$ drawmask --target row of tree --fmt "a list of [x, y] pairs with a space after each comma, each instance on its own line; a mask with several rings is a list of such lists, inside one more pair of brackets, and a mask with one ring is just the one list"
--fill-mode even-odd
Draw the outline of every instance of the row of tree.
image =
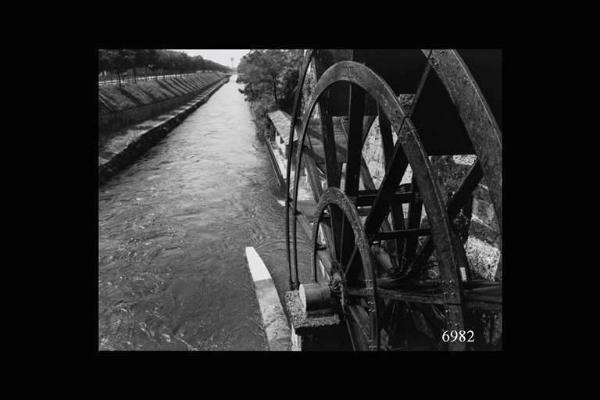
[[240, 90], [245, 96], [247, 101], [253, 103], [256, 116], [259, 120], [266, 119], [266, 113], [279, 108], [291, 114], [296, 88], [298, 83], [299, 67], [302, 62], [303, 50], [269, 49], [267, 50], [252, 50], [242, 58], [238, 66], [238, 83], [245, 83], [244, 89]]
[[162, 74], [187, 73], [194, 72], [198, 70], [211, 70], [216, 71], [229, 72], [230, 68], [199, 56], [192, 57], [185, 53], [171, 50], [149, 49], [100, 49], [98, 61], [99, 74], [112, 75], [116, 77], [120, 83], [124, 74], [131, 70], [134, 81], [141, 71], [146, 75], [161, 73]]

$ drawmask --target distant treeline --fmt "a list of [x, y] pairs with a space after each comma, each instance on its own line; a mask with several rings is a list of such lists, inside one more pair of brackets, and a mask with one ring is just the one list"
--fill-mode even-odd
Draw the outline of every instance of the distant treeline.
[[230, 68], [199, 56], [192, 57], [185, 53], [176, 51], [156, 49], [100, 49], [98, 62], [99, 74], [112, 75], [121, 80], [123, 74], [131, 69], [134, 79], [142, 70], [145, 75], [156, 74], [180, 74], [194, 72], [198, 70], [209, 70], [225, 72], [231, 72]]

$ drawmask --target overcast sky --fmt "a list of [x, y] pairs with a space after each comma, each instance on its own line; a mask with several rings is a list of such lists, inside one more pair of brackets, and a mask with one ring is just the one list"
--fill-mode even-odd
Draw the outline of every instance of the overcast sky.
[[233, 67], [237, 67], [240, 60], [244, 55], [250, 51], [249, 49], [175, 49], [175, 50], [184, 52], [191, 56], [199, 55], [206, 59], [208, 59], [228, 67], [231, 67], [231, 58], [233, 58]]

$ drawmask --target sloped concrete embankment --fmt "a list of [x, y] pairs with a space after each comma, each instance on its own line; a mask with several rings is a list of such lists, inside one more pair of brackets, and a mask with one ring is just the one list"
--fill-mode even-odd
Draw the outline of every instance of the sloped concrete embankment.
[[219, 81], [185, 104], [170, 112], [127, 129], [110, 139], [100, 148], [98, 165], [99, 185], [103, 184], [121, 170], [130, 164], [170, 132], [190, 114], [203, 104], [222, 86], [229, 81], [229, 76], [224, 76]]
[[131, 83], [124, 84], [120, 87], [116, 85], [99, 87], [98, 125], [101, 135], [147, 120], [188, 102], [213, 85], [224, 79], [226, 75], [220, 72], [208, 71], [187, 76], [171, 78], [160, 80], [141, 81], [135, 84]]

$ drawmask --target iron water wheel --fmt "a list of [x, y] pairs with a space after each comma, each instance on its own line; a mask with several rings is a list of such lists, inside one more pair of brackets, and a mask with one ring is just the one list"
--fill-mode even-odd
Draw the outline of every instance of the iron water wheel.
[[[286, 217], [288, 255], [291, 287], [298, 288], [297, 225], [312, 226], [313, 250], [312, 269], [315, 282], [319, 280], [319, 265], [323, 271], [320, 278], [328, 283], [338, 302], [355, 350], [408, 350], [412, 349], [463, 350], [473, 347], [462, 341], [441, 342], [440, 336], [446, 331], [466, 332], [465, 313], [473, 296], [464, 247], [458, 235], [455, 219], [483, 178], [488, 182], [498, 221], [501, 220], [501, 175], [497, 167], [501, 160], [501, 132], [477, 84], [457, 52], [432, 50], [407, 53], [408, 65], [422, 64], [419, 73], [414, 75], [411, 102], [402, 101], [400, 89], [410, 85], [386, 71], [395, 86], [396, 91], [369, 66], [372, 56], [362, 51], [336, 51], [316, 50], [307, 52], [300, 75], [300, 89], [304, 83], [310, 65], [313, 61], [318, 79], [301, 121], [297, 146], [288, 155]], [[430, 156], [459, 154], [465, 150], [477, 155], [478, 159], [468, 171], [454, 195], [447, 200]], [[385, 164], [385, 174], [379, 185], [375, 185], [362, 153], [369, 130], [376, 117], [379, 124]], [[309, 213], [299, 208], [299, 187], [303, 172], [315, 205]], [[290, 132], [293, 138], [300, 111], [302, 89], [297, 91]], [[448, 138], [441, 136], [434, 113], [445, 108], [448, 114], [443, 117]], [[408, 166], [413, 171], [410, 183], [400, 184]], [[435, 270], [437, 278], [423, 281], [423, 274], [431, 269]], [[335, 129], [347, 125], [341, 136]], [[311, 118], [318, 106], [318, 119]], [[497, 298], [490, 308], [498, 308]], [[436, 103], [431, 98], [443, 98]]]

